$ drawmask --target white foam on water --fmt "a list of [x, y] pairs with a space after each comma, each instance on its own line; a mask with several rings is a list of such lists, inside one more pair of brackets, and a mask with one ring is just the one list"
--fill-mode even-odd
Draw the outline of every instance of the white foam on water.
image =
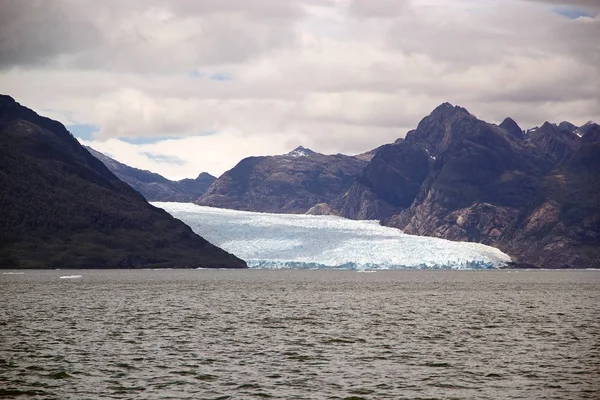
[[23, 272], [4, 272], [3, 275], [22, 275], [25, 273]]
[[155, 202], [154, 206], [161, 207], [190, 226], [194, 231], [212, 243], [245, 260], [250, 268], [292, 268], [315, 269], [328, 268], [362, 270], [401, 269], [470, 269], [497, 268], [510, 261], [510, 257], [495, 248], [476, 243], [456, 242], [435, 238], [408, 235], [397, 229], [382, 226], [376, 221], [357, 221], [331, 216], [321, 216], [257, 213], [198, 206], [190, 203], [177, 203]]
[[58, 278], [63, 279], [75, 279], [82, 278], [82, 275], [67, 275], [65, 276], [61, 276]]

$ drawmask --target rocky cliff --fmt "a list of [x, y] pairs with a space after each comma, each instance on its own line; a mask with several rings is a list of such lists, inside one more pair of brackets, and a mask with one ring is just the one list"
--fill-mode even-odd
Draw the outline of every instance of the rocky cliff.
[[43, 117], [17, 103], [10, 96], [0, 96], [0, 268], [124, 268], [147, 267], [205, 267], [244, 268], [245, 262], [212, 245], [196, 234], [187, 226], [164, 211], [148, 204], [140, 194], [121, 181], [85, 149], [77, 141], [59, 122]]
[[201, 196], [216, 179], [215, 177], [207, 173], [203, 172], [195, 179], [185, 179], [178, 181], [172, 181], [156, 173], [128, 166], [113, 159], [89, 147], [84, 146], [92, 155], [102, 161], [106, 167], [120, 179], [142, 194], [149, 201], [193, 202]]
[[[593, 142], [583, 142], [573, 154], [544, 177], [540, 190], [528, 205], [519, 215], [517, 221], [503, 233], [497, 245], [509, 253], [517, 255], [519, 261], [545, 267], [563, 267], [567, 268], [600, 267], [600, 140]], [[600, 127], [596, 126], [598, 132]]]
[[340, 198], [348, 189], [356, 177], [367, 164], [368, 156], [355, 157], [340, 154], [332, 155], [323, 155], [302, 147], [298, 147], [288, 154], [276, 156], [250, 157], [242, 160], [236, 166], [219, 177], [195, 203], [201, 205], [251, 211], [279, 213], [304, 213], [319, 203], [328, 203]]

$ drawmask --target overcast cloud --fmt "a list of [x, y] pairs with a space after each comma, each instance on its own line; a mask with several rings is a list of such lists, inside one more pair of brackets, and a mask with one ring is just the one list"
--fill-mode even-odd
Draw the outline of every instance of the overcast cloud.
[[445, 101], [464, 106], [480, 118], [498, 123], [510, 115], [524, 128], [565, 119], [579, 125], [591, 120], [600, 121], [600, 2], [593, 0], [560, 1], [550, 0], [201, 0], [100, 0], [0, 0], [0, 91], [42, 114], [62, 121], [81, 141], [127, 164], [163, 174], [174, 179], [197, 176], [202, 170], [218, 175], [249, 155], [282, 154], [301, 144], [323, 153], [360, 153], [402, 137], [436, 106]]

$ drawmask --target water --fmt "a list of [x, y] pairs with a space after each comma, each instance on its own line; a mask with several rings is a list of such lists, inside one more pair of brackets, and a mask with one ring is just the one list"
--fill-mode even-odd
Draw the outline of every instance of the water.
[[82, 275], [77, 279], [59, 279], [66, 271], [26, 271], [21, 275], [0, 275], [0, 397], [59, 399], [240, 399], [263, 398], [286, 399], [401, 399], [405, 398], [462, 399], [600, 399], [600, 271], [380, 271], [373, 273], [332, 270], [178, 270], [142, 271], [120, 270], [92, 271], [69, 271], [68, 275]]
[[455, 242], [436, 238], [407, 235], [396, 229], [382, 226], [376, 221], [356, 221], [330, 216], [291, 215], [256, 213], [205, 207], [183, 203], [153, 203], [185, 222], [196, 232], [211, 242], [245, 260], [251, 268], [295, 268], [318, 269], [338, 268], [345, 269], [455, 269], [500, 267], [511, 258], [497, 249], [477, 243]]

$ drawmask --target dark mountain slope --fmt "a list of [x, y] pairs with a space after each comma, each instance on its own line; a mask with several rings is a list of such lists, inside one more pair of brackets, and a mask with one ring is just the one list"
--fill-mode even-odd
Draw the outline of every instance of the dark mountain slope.
[[433, 148], [436, 160], [429, 176], [411, 206], [389, 220], [389, 224], [413, 234], [438, 236], [454, 240], [465, 240], [493, 244], [507, 227], [514, 223], [519, 212], [539, 189], [541, 178], [552, 168], [552, 164], [539, 150], [522, 144], [504, 129], [477, 119], [458, 107], [453, 115], [447, 115], [445, 122], [434, 133], [417, 129], [413, 134], [416, 139], [442, 133], [440, 141], [443, 145]]
[[590, 123], [589, 125], [585, 127], [585, 130], [583, 135], [581, 139], [583, 143], [596, 143], [600, 142], [600, 125], [594, 123]]
[[192, 232], [190, 228], [164, 211], [148, 204], [141, 195], [122, 182], [76, 141], [61, 123], [40, 116], [17, 103], [10, 96], [0, 96], [0, 268], [98, 268], [159, 267], [211, 267], [244, 268], [245, 262], [212, 245]]
[[379, 219], [391, 216], [399, 209], [410, 207], [419, 191], [422, 184], [428, 175], [430, 168], [430, 157], [423, 147], [407, 144], [402, 141], [393, 144], [382, 146], [356, 179], [342, 200], [341, 215], [347, 218], [358, 219]]
[[[405, 139], [388, 146], [386, 154], [378, 152], [348, 192], [342, 207], [342, 215], [349, 218], [385, 219], [412, 206], [426, 202], [432, 208], [413, 222], [430, 226], [432, 221], [426, 222], [429, 218], [438, 218], [448, 210], [466, 206], [475, 199], [505, 205], [515, 206], [527, 200], [527, 195], [534, 190], [536, 180], [552, 167], [550, 161], [545, 161], [539, 151], [532, 151], [522, 146], [516, 138], [516, 132], [510, 132], [500, 127], [478, 120], [465, 109], [445, 103], [438, 107], [420, 122], [417, 129], [409, 132]], [[401, 222], [396, 219], [391, 223], [406, 226], [409, 222], [405, 220]], [[417, 234], [425, 234], [415, 227]], [[428, 193], [433, 187], [434, 193]]]
[[525, 138], [524, 134], [522, 130], [519, 126], [512, 118], [508, 117], [498, 126], [501, 128], [505, 130], [510, 136], [513, 140], [521, 140]]
[[518, 222], [504, 233], [498, 245], [509, 253], [519, 255], [518, 260], [527, 263], [542, 266], [573, 268], [591, 267], [600, 269], [600, 141], [582, 144], [576, 152], [545, 177], [540, 192], [535, 196], [534, 200], [520, 215]]
[[104, 163], [108, 169], [112, 172], [120, 179], [142, 194], [149, 201], [161, 201], [192, 202], [199, 198], [217, 178], [207, 173], [202, 173], [195, 179], [185, 179], [178, 181], [172, 181], [156, 173], [128, 166], [113, 159], [89, 147], [84, 146], [92, 155]]
[[546, 121], [541, 127], [533, 131], [528, 137], [528, 138], [534, 146], [541, 150], [555, 163], [559, 163], [576, 150], [579, 144], [579, 137], [574, 133], [564, 130], [559, 129], [557, 126]]
[[251, 211], [281, 213], [305, 213], [312, 207], [319, 203], [325, 203], [342, 196], [352, 183], [356, 175], [366, 166], [367, 162], [359, 157], [340, 155], [323, 155], [302, 147], [299, 147], [286, 155], [245, 158], [215, 181], [196, 203], [200, 205]]

